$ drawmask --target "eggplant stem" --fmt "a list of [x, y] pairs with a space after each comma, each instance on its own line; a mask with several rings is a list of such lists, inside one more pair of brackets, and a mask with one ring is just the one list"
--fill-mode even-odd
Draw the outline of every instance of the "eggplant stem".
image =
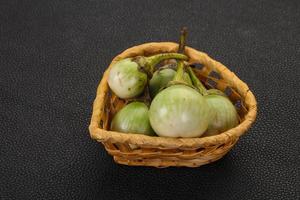
[[[184, 54], [185, 46], [186, 43], [187, 29], [186, 27], [183, 27], [180, 32], [180, 38], [179, 42], [178, 53], [180, 53]], [[178, 67], [179, 75], [177, 75], [183, 78], [181, 79], [184, 79], [185, 66], [183, 62], [184, 61], [178, 61]], [[180, 69], [180, 66], [182, 66], [182, 69]], [[177, 77], [177, 78], [178, 79], [180, 77]], [[176, 81], [176, 76], [175, 79]]]
[[181, 82], [186, 83], [186, 81], [184, 79], [184, 63], [180, 61], [178, 63], [177, 71], [173, 79], [173, 81]]
[[173, 80], [169, 82], [167, 87], [169, 87], [173, 85], [184, 85], [192, 88], [196, 90], [198, 89], [194, 86], [185, 82], [174, 80]]
[[193, 84], [199, 91], [202, 95], [207, 95], [207, 93], [208, 95], [207, 90], [201, 82], [197, 77], [194, 72], [192, 68], [190, 67], [187, 68], [187, 69]]
[[[177, 71], [173, 79], [173, 84], [174, 82], [181, 83], [185, 83], [187, 85], [191, 85], [186, 81], [185, 81], [184, 77], [185, 69], [185, 65], [183, 61], [181, 60], [179, 60], [177, 64]], [[183, 27], [180, 32], [180, 37], [179, 42], [178, 53], [180, 53], [184, 54], [185, 44], [186, 43], [187, 29], [186, 27]]]
[[180, 38], [179, 42], [178, 53], [184, 54], [185, 47], [186, 43], [187, 32], [187, 28], [185, 27], [183, 27], [180, 32]]
[[149, 108], [151, 100], [149, 85], [149, 79], [147, 79], [147, 83], [145, 89], [143, 97], [145, 105], [146, 104]]
[[159, 54], [152, 56], [146, 58], [146, 66], [145, 66], [147, 70], [148, 70], [152, 73], [154, 72], [155, 68], [156, 65], [162, 61], [167, 59], [171, 59], [186, 60], [189, 58], [185, 55], [177, 53], [162, 53], [164, 54]]
[[208, 91], [207, 89], [207, 94], [210, 95], [218, 95], [223, 96], [228, 98], [228, 97], [225, 93], [220, 90], [216, 89], [209, 89]]
[[158, 70], [156, 71], [160, 72], [162, 70], [167, 69], [171, 69], [176, 70], [177, 66], [175, 63], [170, 63], [172, 64], [168, 64], [162, 67], [158, 68]]

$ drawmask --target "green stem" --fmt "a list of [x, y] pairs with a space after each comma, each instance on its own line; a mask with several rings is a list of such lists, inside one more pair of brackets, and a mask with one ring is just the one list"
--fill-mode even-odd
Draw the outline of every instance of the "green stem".
[[191, 67], [188, 67], [188, 72], [193, 83], [193, 84], [199, 91], [202, 95], [207, 95], [207, 90], [201, 82], [197, 77]]
[[181, 82], [189, 84], [185, 81], [183, 74], [184, 76], [184, 63], [182, 62], [178, 62], [177, 69], [177, 71], [172, 81], [177, 82]]
[[188, 67], [188, 72], [193, 83], [193, 84], [199, 91], [202, 95], [220, 95], [226, 97], [227, 97], [221, 90], [215, 89], [211, 89], [207, 90], [200, 80], [198, 79], [193, 70], [191, 67]]
[[149, 86], [149, 79], [147, 79], [147, 82], [144, 93], [144, 102], [149, 108], [151, 101], [150, 93]]
[[[184, 78], [185, 66], [183, 61], [181, 60], [180, 59], [177, 63], [177, 71], [172, 81], [175, 83], [177, 82], [180, 83], [184, 83], [188, 85], [190, 85]], [[180, 38], [179, 42], [178, 53], [184, 53], [186, 38], [187, 33], [187, 29], [185, 27], [181, 29], [180, 34]]]
[[[174, 81], [178, 81], [181, 82], [179, 81], [186, 82], [188, 84], [185, 80], [184, 77], [185, 67], [183, 61], [179, 60], [178, 63], [178, 67], [177, 72], [174, 78]], [[180, 32], [180, 38], [178, 50], [178, 53], [180, 53], [184, 54], [185, 45], [187, 32], [186, 28], [182, 28], [182, 30]]]
[[177, 64], [175, 63], [170, 63], [172, 64], [168, 64], [162, 67], [158, 68], [158, 70], [156, 71], [160, 72], [162, 70], [167, 69], [171, 69], [176, 70], [177, 68]]
[[216, 89], [209, 89], [208, 91], [207, 89], [207, 94], [210, 95], [220, 95], [226, 97], [228, 97], [224, 94], [226, 93], [224, 93], [220, 90]]
[[167, 59], [171, 59], [186, 60], [188, 59], [188, 57], [182, 54], [176, 53], [162, 53], [164, 54], [160, 54], [152, 56], [146, 58], [146, 66], [145, 64], [146, 69], [150, 71], [152, 74], [154, 71], [154, 69], [155, 65], [156, 65], [162, 61]]

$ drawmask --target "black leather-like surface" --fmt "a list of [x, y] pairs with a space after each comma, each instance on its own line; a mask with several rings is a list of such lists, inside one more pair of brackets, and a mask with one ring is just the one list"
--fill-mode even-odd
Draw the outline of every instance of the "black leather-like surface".
[[[93, 0], [71, 1], [23, 1], [1, 0], [0, 5], [0, 115], [1, 119], [0, 160], [0, 199], [195, 199], [299, 199], [299, 126], [300, 26], [300, 4], [298, 0], [282, 1], [267, 0], [263, 1], [234, 0], [226, 1], [100, 1]], [[177, 41], [179, 28], [183, 25], [189, 27], [188, 45], [206, 52], [211, 56], [227, 66], [249, 85], [257, 97], [259, 110], [257, 122], [226, 157], [216, 163], [193, 169], [187, 168], [176, 168], [160, 169], [141, 167], [131, 167], [116, 165], [100, 144], [90, 139], [88, 131], [92, 105], [97, 86], [104, 70], [113, 57], [130, 46], [152, 41]]]

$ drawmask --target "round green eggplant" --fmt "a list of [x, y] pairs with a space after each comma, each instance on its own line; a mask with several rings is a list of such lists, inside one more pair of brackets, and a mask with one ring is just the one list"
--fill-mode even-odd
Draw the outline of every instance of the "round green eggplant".
[[111, 130], [125, 133], [129, 133], [142, 134], [153, 136], [155, 134], [150, 124], [148, 114], [148, 106], [141, 102], [132, 102], [124, 107], [114, 116], [112, 121], [111, 124]]

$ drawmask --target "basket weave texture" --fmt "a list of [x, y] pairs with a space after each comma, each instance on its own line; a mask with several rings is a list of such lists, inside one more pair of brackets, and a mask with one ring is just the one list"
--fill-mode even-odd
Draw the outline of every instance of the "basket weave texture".
[[195, 138], [177, 138], [155, 137], [137, 134], [132, 134], [109, 131], [110, 121], [113, 115], [127, 103], [126, 100], [120, 99], [111, 92], [107, 83], [108, 76], [110, 67], [117, 61], [128, 57], [132, 57], [140, 55], [148, 56], [160, 53], [173, 52], [177, 52], [178, 48], [178, 44], [170, 42], [160, 42], [158, 43], [148, 43], [133, 47], [126, 50], [119, 55], [115, 57], [108, 68], [105, 72], [97, 90], [97, 94], [93, 106], [93, 111], [90, 126], [89, 125], [90, 136], [97, 141], [102, 143], [109, 154], [113, 156], [115, 161], [120, 164], [135, 166], [147, 166], [162, 167], [177, 166], [196, 167], [213, 162], [223, 157], [236, 143], [241, 135], [245, 134], [255, 120], [257, 112], [257, 105], [255, 97], [246, 84], [242, 81], [232, 72], [220, 63], [214, 60], [204, 53], [189, 47], [185, 47], [185, 53], [189, 58], [189, 63], [201, 63], [202, 69], [195, 69], [196, 75], [205, 83], [207, 87], [220, 89], [225, 92], [235, 105], [239, 114], [240, 120], [240, 124], [236, 127], [215, 136]]

